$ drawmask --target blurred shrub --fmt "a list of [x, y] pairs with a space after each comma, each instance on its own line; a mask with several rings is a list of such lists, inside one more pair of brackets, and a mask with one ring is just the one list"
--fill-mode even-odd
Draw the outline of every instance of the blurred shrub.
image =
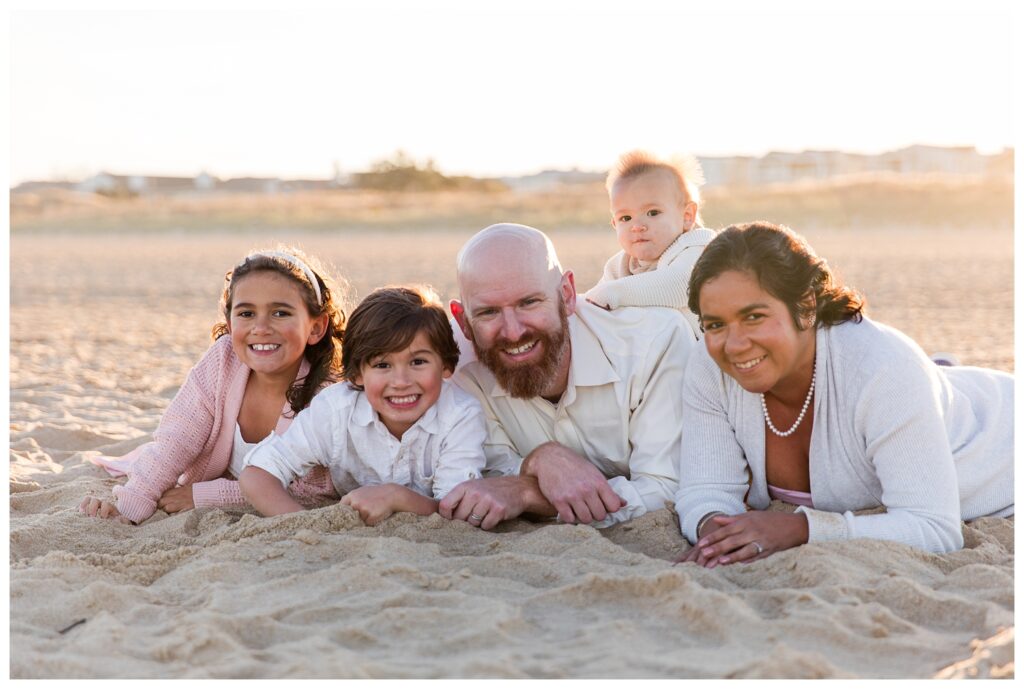
[[375, 162], [369, 171], [352, 175], [356, 187], [363, 189], [371, 189], [389, 191], [448, 191], [457, 190], [480, 191], [503, 191], [507, 189], [506, 185], [495, 179], [481, 179], [465, 176], [446, 176], [436, 169], [434, 161], [430, 158], [422, 167], [403, 151], [399, 149], [392, 157]]

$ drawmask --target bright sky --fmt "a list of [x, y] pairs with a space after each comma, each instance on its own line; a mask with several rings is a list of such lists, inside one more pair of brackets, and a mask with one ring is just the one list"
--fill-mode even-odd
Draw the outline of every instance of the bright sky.
[[829, 3], [826, 11], [807, 3], [690, 2], [587, 3], [525, 0], [517, 3], [401, 2], [302, 4], [302, 9], [252, 10], [237, 2], [212, 12], [203, 9], [128, 11], [16, 9], [11, 15], [11, 184], [30, 179], [88, 176], [102, 169], [120, 173], [310, 176], [328, 178], [335, 160], [344, 172], [358, 171], [401, 147], [418, 159], [432, 157], [445, 172], [484, 175], [524, 174], [552, 167], [604, 170], [624, 151], [641, 146], [665, 154], [687, 151], [702, 155], [750, 154], [811, 148], [879, 152], [912, 144], [973, 145], [988, 153], [1012, 144], [1013, 23], [1009, 2], [908, 4], [866, 1]]

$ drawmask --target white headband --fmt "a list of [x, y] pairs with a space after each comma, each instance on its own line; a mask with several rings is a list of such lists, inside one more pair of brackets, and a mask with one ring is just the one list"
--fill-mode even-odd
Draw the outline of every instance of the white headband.
[[315, 294], [318, 305], [322, 305], [322, 294], [315, 274], [305, 263], [295, 256], [281, 251], [265, 251], [252, 254], [247, 258], [258, 256], [262, 256], [279, 258], [293, 265], [301, 270], [305, 275], [311, 284]]

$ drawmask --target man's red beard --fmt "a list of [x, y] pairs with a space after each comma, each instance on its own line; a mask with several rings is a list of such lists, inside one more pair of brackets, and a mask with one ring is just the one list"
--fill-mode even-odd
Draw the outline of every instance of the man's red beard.
[[[557, 332], [528, 331], [516, 343], [505, 339], [496, 340], [488, 349], [482, 349], [474, 336], [473, 345], [477, 357], [492, 373], [498, 382], [512, 397], [524, 399], [540, 396], [557, 374], [568, 349], [565, 345], [568, 334], [568, 317], [563, 299], [559, 298], [558, 303], [560, 326]], [[502, 350], [512, 349], [535, 341], [542, 349], [541, 360], [531, 363], [509, 363], [503, 357]]]

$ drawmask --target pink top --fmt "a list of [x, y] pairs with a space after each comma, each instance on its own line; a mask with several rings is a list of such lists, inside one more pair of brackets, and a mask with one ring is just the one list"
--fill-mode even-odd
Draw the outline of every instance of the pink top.
[[769, 484], [767, 486], [769, 495], [771, 499], [780, 500], [791, 504], [813, 508], [811, 493], [790, 490], [776, 487]]
[[[116, 474], [127, 473], [129, 478], [126, 484], [113, 487], [119, 513], [137, 523], [150, 517], [157, 510], [157, 500], [169, 489], [177, 485], [192, 485], [194, 506], [203, 507], [247, 504], [236, 481], [222, 478], [229, 466], [237, 420], [250, 371], [234, 354], [229, 337], [220, 337], [189, 372], [184, 383], [169, 405], [153, 435], [153, 441], [139, 447], [120, 459], [95, 457], [90, 460]], [[338, 497], [326, 467], [318, 466], [291, 484], [289, 490], [297, 497], [322, 499]], [[286, 403], [274, 432], [280, 435], [292, 422], [291, 406]], [[305, 376], [309, 370], [309, 363], [303, 358], [297, 378]]]

